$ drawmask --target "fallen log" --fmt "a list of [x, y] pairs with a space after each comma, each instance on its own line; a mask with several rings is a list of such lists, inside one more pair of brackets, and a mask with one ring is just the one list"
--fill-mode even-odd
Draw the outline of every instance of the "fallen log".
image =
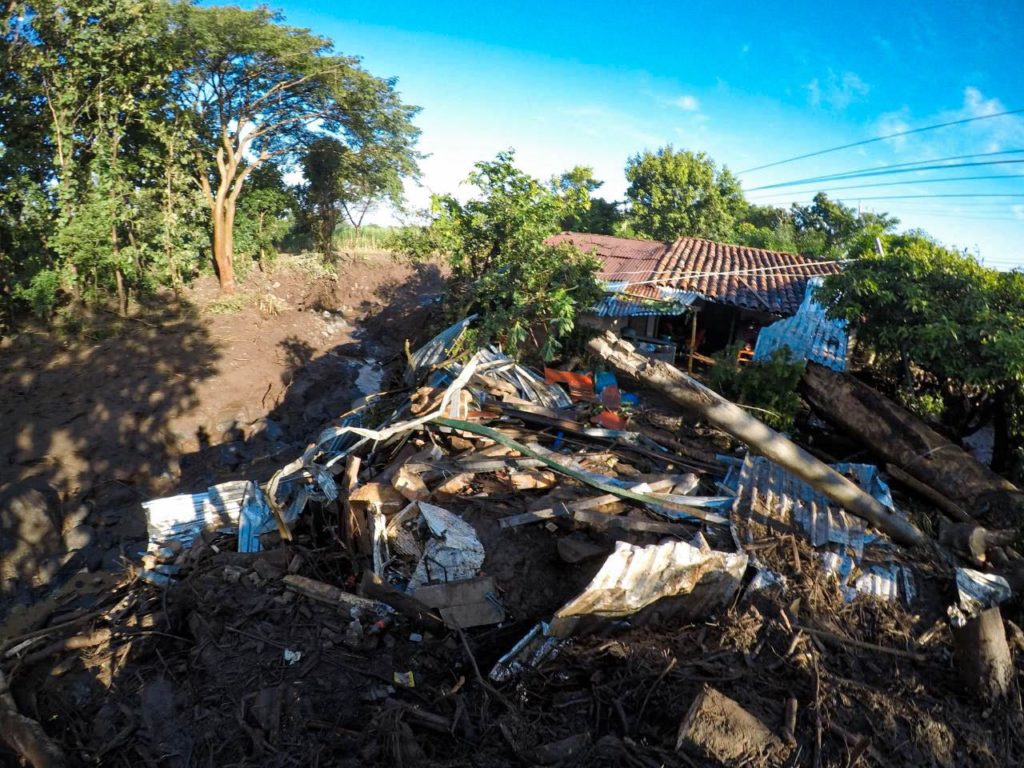
[[987, 562], [989, 549], [1013, 544], [1017, 537], [1017, 532], [1013, 530], [999, 530], [993, 531], [971, 523], [950, 524], [944, 520], [939, 523], [939, 542], [943, 545], [949, 547], [959, 555], [966, 558], [975, 563], [980, 564]]
[[977, 461], [968, 453], [929, 427], [921, 420], [875, 390], [852, 377], [809, 362], [801, 383], [801, 393], [819, 414], [861, 441], [877, 454], [977, 517], [979, 503], [989, 503], [1018, 512], [1024, 508], [1024, 494], [1014, 485]]
[[893, 464], [888, 462], [884, 468], [891, 478], [928, 501], [954, 521], [961, 523], [970, 523], [973, 519], [960, 505], [950, 499]]
[[1004, 698], [1010, 691], [1014, 676], [1014, 669], [1000, 609], [996, 606], [985, 610], [970, 619], [961, 627], [952, 626], [956, 661], [960, 678], [964, 685], [982, 699], [990, 702]]
[[699, 414], [713, 425], [745, 443], [752, 449], [796, 475], [849, 512], [867, 521], [902, 544], [916, 545], [924, 542], [924, 535], [909, 522], [893, 515], [887, 508], [844, 476], [740, 408], [669, 364], [647, 358], [635, 352], [631, 345], [607, 331], [604, 336], [592, 339], [588, 345], [590, 350], [623, 372], [664, 393], [681, 405]]
[[67, 763], [62, 751], [46, 734], [38, 722], [21, 714], [8, 688], [7, 681], [0, 670], [0, 740], [5, 743], [34, 768], [60, 768]]

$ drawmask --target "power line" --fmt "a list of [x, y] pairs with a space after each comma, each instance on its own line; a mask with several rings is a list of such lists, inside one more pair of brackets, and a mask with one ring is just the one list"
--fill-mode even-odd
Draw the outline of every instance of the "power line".
[[[925, 184], [945, 182], [975, 180], [1014, 179], [1024, 180], [1024, 175], [1018, 174], [1003, 174], [1001, 175], [992, 175], [923, 179], [887, 182], [882, 182], [854, 185], [818, 188], [812, 188], [808, 190], [796, 190], [795, 193], [820, 192], [826, 192], [842, 190], [861, 189], [904, 185]], [[772, 196], [786, 193], [776, 193], [769, 196]]]
[[[903, 174], [923, 171], [951, 169], [997, 165], [1018, 164], [1024, 163], [1024, 160], [993, 160], [965, 163], [948, 163], [933, 165], [923, 165], [911, 168], [888, 168], [871, 171], [867, 170], [807, 178], [771, 184], [752, 188], [745, 191], [750, 192], [810, 184], [814, 183]], [[1012, 150], [1017, 153], [1023, 150]]]
[[910, 129], [817, 151], [793, 157], [740, 171], [736, 175], [740, 175], [801, 160], [882, 141], [889, 139], [973, 122], [1016, 114], [1024, 112], [1024, 108], [968, 118]]
[[893, 164], [889, 164], [833, 174], [828, 176], [836, 179], [866, 171], [891, 169], [922, 165], [930, 163], [941, 163], [949, 161], [975, 158], [1024, 153], [1024, 149], [1012, 149], [980, 153], [976, 153], [927, 159]]
[[931, 199], [936, 198], [1019, 198], [1024, 199], [1024, 193], [968, 193], [964, 194], [958, 193], [953, 194], [941, 193], [936, 194], [904, 195], [876, 196], [868, 196], [864, 197], [856, 196], [848, 196], [839, 199], [848, 200], [866, 201], [875, 200]]

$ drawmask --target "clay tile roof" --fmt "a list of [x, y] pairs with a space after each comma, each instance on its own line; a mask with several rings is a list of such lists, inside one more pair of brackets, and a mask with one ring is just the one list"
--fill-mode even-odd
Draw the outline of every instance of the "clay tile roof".
[[820, 262], [801, 255], [720, 243], [703, 239], [683, 237], [672, 244], [660, 261], [655, 271], [658, 279], [666, 285], [702, 294], [711, 300], [751, 309], [785, 315], [794, 315], [803, 300], [808, 279], [813, 276], [834, 274], [841, 270], [838, 264]]
[[832, 274], [841, 270], [837, 264], [820, 262], [801, 255], [715, 242], [698, 238], [683, 237], [673, 242], [639, 240], [585, 233], [563, 232], [548, 239], [547, 244], [570, 242], [585, 253], [593, 252], [601, 261], [600, 279], [610, 283], [629, 283], [620, 288], [620, 292], [639, 297], [658, 298], [657, 284], [697, 293], [712, 301], [780, 315], [794, 315], [803, 301], [808, 280], [811, 276]]
[[[603, 263], [599, 275], [601, 279], [607, 282], [632, 282], [641, 283], [644, 287], [640, 293], [646, 293], [659, 263], [672, 244], [662, 241], [651, 241], [630, 239], [589, 233], [562, 232], [544, 241], [551, 246], [568, 241], [585, 253], [593, 253]], [[655, 290], [651, 295], [657, 295]]]

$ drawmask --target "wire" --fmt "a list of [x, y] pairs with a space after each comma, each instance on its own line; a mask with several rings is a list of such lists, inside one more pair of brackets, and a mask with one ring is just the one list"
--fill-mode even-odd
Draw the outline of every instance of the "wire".
[[[798, 270], [821, 265], [838, 265], [847, 263], [850, 259], [818, 261], [805, 257], [809, 260], [806, 265], [789, 264], [785, 265], [714, 272], [699, 271], [687, 272], [680, 272], [672, 270], [620, 272], [616, 275], [635, 274], [640, 274], [648, 276], [654, 279], [637, 281], [621, 280], [605, 280], [609, 283], [625, 282], [628, 287], [651, 284], [658, 284], [668, 279], [675, 280], [696, 280], [703, 277], [712, 277], [750, 275], [785, 270]], [[805, 271], [795, 271], [776, 275], [780, 277], [792, 277], [807, 278], [819, 275], [809, 274]]]
[[940, 163], [955, 160], [970, 159], [980, 157], [989, 157], [1010, 154], [1017, 154], [1024, 153], [1024, 149], [1012, 149], [981, 153], [976, 153], [961, 155], [942, 157], [893, 164], [889, 164], [833, 174], [829, 175], [836, 179], [866, 171], [900, 168], [905, 167], [923, 165], [929, 163]]
[[843, 174], [814, 177], [754, 187], [746, 191], [751, 192], [823, 182], [882, 176], [894, 175], [924, 171], [996, 165], [1019, 164], [1024, 163], [1024, 160], [994, 160], [992, 161], [980, 161], [969, 163], [926, 165], [912, 168], [884, 169], [875, 171], [851, 172]]
[[988, 115], [984, 115], [910, 129], [817, 151], [801, 155], [739, 171], [737, 175], [748, 173], [826, 154], [878, 142], [897, 137], [920, 133], [947, 127], [1016, 114], [1024, 112], [1024, 108], [1021, 108]]
[[812, 188], [808, 190], [795, 190], [796, 193], [821, 192], [894, 186], [973, 180], [1014, 179], [1024, 180], [1024, 174], [1002, 174], [994, 175], [952, 177], [871, 183], [856, 185], [816, 188]]
[[846, 196], [842, 198], [835, 198], [842, 200], [854, 200], [859, 201], [882, 200], [922, 199], [945, 198], [1020, 198], [1024, 199], [1024, 193], [1019, 194], [1015, 193], [967, 193], [963, 194], [959, 193], [939, 193], [937, 194], [903, 195], [877, 196], [868, 196], [864, 197], [856, 196]]

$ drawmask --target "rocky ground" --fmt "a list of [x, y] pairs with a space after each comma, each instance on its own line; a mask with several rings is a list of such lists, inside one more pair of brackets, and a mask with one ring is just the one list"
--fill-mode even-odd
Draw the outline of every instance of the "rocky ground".
[[70, 601], [81, 592], [105, 588], [108, 575], [142, 548], [146, 536], [140, 501], [156, 496], [201, 490], [216, 482], [243, 476], [260, 478], [300, 451], [322, 423], [344, 412], [361, 393], [378, 390], [384, 364], [402, 353], [405, 339], [421, 337], [443, 282], [435, 264], [409, 265], [381, 252], [347, 258], [332, 272], [306, 259], [283, 257], [271, 273], [252, 273], [236, 300], [221, 299], [214, 277], [203, 277], [182, 296], [165, 295], [136, 308], [127, 320], [101, 314], [56, 334], [30, 327], [0, 342], [0, 605], [9, 633], [30, 619], [42, 596], [55, 593]]

